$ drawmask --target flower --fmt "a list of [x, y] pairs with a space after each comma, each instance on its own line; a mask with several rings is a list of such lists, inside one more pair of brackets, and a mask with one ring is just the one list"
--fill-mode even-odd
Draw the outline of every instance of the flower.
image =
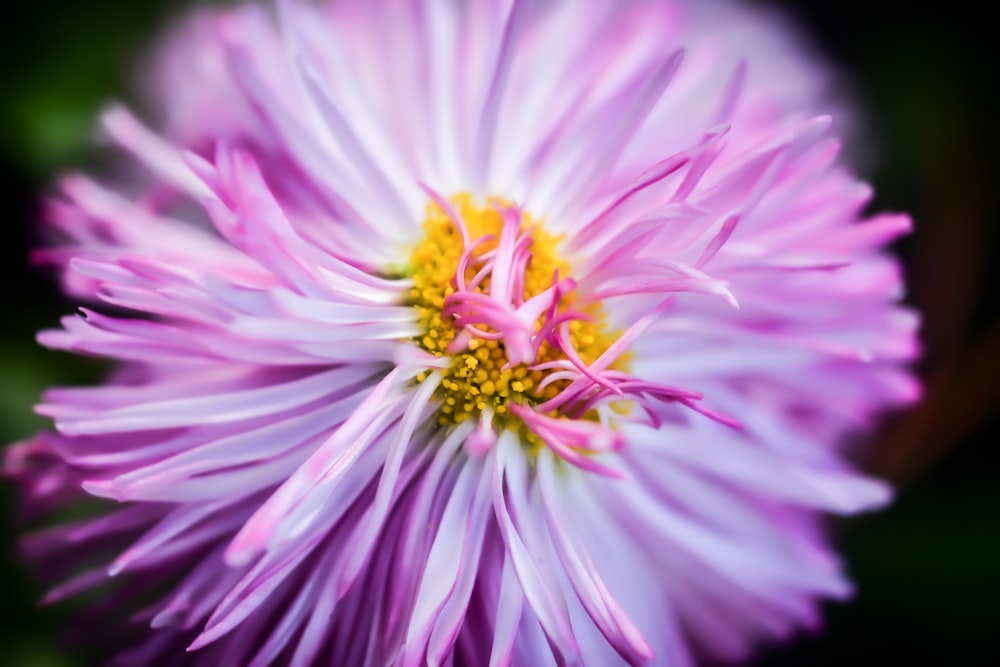
[[400, 2], [278, 2], [273, 12], [254, 5], [196, 17], [174, 32], [150, 68], [157, 130], [116, 106], [103, 117], [106, 136], [132, 158], [134, 169], [103, 181], [70, 174], [46, 215], [61, 239], [35, 257], [60, 268], [69, 294], [97, 304], [39, 336], [43, 345], [118, 361], [104, 386], [50, 390], [39, 408], [55, 428], [9, 450], [5, 470], [19, 481], [29, 509], [41, 515], [88, 495], [109, 500], [102, 515], [29, 534], [25, 553], [65, 581], [48, 594], [53, 601], [111, 580], [110, 605], [151, 628], [122, 660], [125, 664], [661, 664], [740, 658], [758, 643], [818, 623], [818, 600], [848, 596], [850, 588], [823, 535], [823, 513], [849, 514], [884, 504], [889, 490], [852, 469], [844, 452], [884, 409], [915, 399], [918, 389], [903, 365], [916, 354], [914, 315], [899, 306], [901, 274], [882, 246], [910, 227], [905, 215], [863, 216], [871, 192], [841, 164], [830, 118], [820, 115], [827, 76], [771, 19], [727, 3], [671, 0]]

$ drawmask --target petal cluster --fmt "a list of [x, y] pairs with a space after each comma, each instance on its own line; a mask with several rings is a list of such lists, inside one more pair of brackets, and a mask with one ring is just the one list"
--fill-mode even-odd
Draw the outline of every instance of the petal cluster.
[[[723, 1], [345, 0], [314, 3], [283, 1], [198, 15], [175, 28], [150, 66], [155, 121], [145, 122], [118, 105], [103, 116], [104, 136], [122, 150], [127, 175], [104, 179], [68, 174], [44, 213], [53, 239], [34, 259], [59, 270], [68, 294], [89, 305], [38, 337], [44, 346], [117, 361], [102, 387], [50, 389], [38, 409], [54, 428], [8, 450], [6, 465], [35, 517], [96, 496], [104, 509], [98, 518], [40, 528], [25, 537], [25, 554], [59, 582], [46, 597], [51, 602], [97, 586], [114, 616], [144, 625], [124, 664], [262, 665], [651, 664], [675, 666], [742, 658], [757, 644], [818, 623], [818, 601], [851, 592], [823, 534], [823, 513], [855, 513], [887, 502], [887, 487], [852, 470], [846, 450], [883, 410], [915, 400], [919, 390], [904, 365], [916, 355], [916, 315], [901, 307], [901, 270], [883, 247], [910, 227], [906, 215], [865, 213], [872, 193], [843, 164], [823, 93], [829, 77], [773, 19]], [[481, 346], [496, 350], [496, 375], [522, 366], [535, 383], [502, 402], [470, 406], [471, 419], [446, 416], [455, 360]], [[455, 268], [436, 292], [413, 260], [428, 237], [428, 209], [455, 226]], [[476, 232], [459, 198], [498, 215], [496, 229]], [[497, 384], [485, 375], [475, 392]]]

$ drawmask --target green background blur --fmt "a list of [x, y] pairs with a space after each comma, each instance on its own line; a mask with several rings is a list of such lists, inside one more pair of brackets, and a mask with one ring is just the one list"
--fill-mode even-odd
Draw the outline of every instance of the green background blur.
[[[759, 667], [814, 665], [1000, 665], [1000, 455], [996, 446], [1000, 432], [1000, 254], [997, 241], [998, 145], [995, 110], [987, 104], [998, 83], [993, 24], [966, 0], [896, 9], [887, 3], [854, 0], [776, 1], [758, 3], [781, 6], [795, 13], [821, 49], [853, 78], [870, 117], [865, 148], [877, 157], [868, 168], [878, 194], [875, 208], [911, 211], [917, 222], [916, 233], [897, 245], [911, 282], [909, 301], [924, 313], [923, 340], [927, 355], [918, 369], [927, 384], [927, 398], [918, 408], [887, 420], [867, 467], [897, 484], [900, 498], [890, 510], [834, 526], [859, 594], [850, 604], [829, 606], [826, 631], [763, 654]], [[35, 0], [0, 4], [0, 213], [3, 217], [0, 271], [0, 444], [24, 438], [44, 424], [30, 410], [44, 386], [90, 382], [100, 376], [100, 364], [40, 350], [32, 335], [75, 307], [59, 297], [51, 277], [29, 269], [25, 256], [33, 243], [37, 200], [61, 169], [91, 166], [102, 158], [90, 142], [95, 113], [105, 99], [124, 96], [135, 56], [170, 14], [193, 2], [160, 0]], [[68, 667], [92, 664], [87, 657], [60, 651], [55, 636], [67, 608], [39, 609], [34, 602], [41, 592], [14, 557], [13, 490], [5, 483], [0, 484], [0, 553], [2, 558], [0, 664], [6, 667]]]

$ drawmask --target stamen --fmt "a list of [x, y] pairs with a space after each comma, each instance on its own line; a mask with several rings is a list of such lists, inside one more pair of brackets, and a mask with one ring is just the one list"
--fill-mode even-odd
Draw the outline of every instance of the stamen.
[[546, 382], [553, 364], [567, 361], [566, 349], [571, 348], [575, 362], [585, 366], [597, 360], [613, 341], [601, 331], [603, 316], [599, 304], [577, 305], [576, 281], [569, 277], [570, 267], [557, 251], [560, 239], [548, 234], [527, 213], [498, 198], [479, 205], [464, 193], [446, 202], [432, 195], [424, 224], [426, 235], [411, 256], [412, 287], [409, 302], [418, 311], [418, 321], [424, 333], [416, 342], [432, 355], [451, 358], [436, 395], [441, 403], [437, 420], [442, 427], [474, 418], [479, 422], [470, 451], [488, 449], [499, 428], [518, 429], [533, 446], [542, 446], [542, 440], [511, 412], [512, 404], [530, 409], [554, 397], [571, 382], [565, 379]]
[[[600, 474], [618, 476], [618, 472], [595, 461], [594, 454], [620, 449], [624, 441], [614, 428], [613, 413], [626, 413], [621, 400], [638, 403], [650, 422], [660, 423], [664, 403], [686, 406], [727, 424], [732, 421], [697, 405], [700, 394], [636, 379], [625, 372], [627, 346], [672, 305], [672, 295], [618, 336], [606, 333], [601, 300], [593, 293], [581, 297], [567, 263], [558, 252], [560, 238], [549, 235], [526, 212], [496, 197], [479, 206], [465, 193], [446, 201], [431, 193], [424, 226], [425, 237], [411, 254], [410, 271], [413, 283], [409, 298], [423, 333], [415, 341], [442, 364], [434, 364], [439, 382], [434, 394], [439, 404], [436, 422], [445, 429], [474, 418], [478, 424], [466, 441], [466, 453], [480, 456], [493, 448], [501, 429], [515, 430], [531, 452], [546, 446], [569, 464]], [[417, 382], [425, 382], [429, 372], [418, 375]]]

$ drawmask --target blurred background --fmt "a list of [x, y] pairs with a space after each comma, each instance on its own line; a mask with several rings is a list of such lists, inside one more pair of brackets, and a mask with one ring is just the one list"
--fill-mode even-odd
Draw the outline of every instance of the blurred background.
[[[927, 386], [925, 402], [911, 411], [888, 418], [866, 465], [875, 473], [894, 482], [898, 500], [889, 510], [833, 526], [859, 593], [849, 604], [828, 606], [826, 630], [764, 653], [756, 667], [862, 664], [935, 665], [1000, 665], [1000, 465], [1000, 250], [998, 240], [998, 133], [989, 99], [997, 87], [996, 37], [977, 4], [964, 0], [941, 3], [882, 3], [858, 0], [757, 0], [795, 14], [822, 54], [839, 64], [852, 81], [869, 117], [864, 149], [875, 157], [865, 168], [878, 193], [874, 208], [909, 211], [916, 220], [916, 233], [896, 245], [910, 278], [909, 302], [923, 312], [925, 356], [918, 369]], [[21, 440], [45, 424], [30, 411], [43, 387], [93, 381], [102, 373], [102, 365], [42, 350], [34, 343], [34, 333], [75, 308], [60, 297], [50, 276], [33, 271], [27, 263], [38, 199], [59, 171], [99, 163], [102, 155], [90, 144], [94, 115], [105, 99], [125, 96], [135, 58], [170, 14], [194, 2], [183, 0], [36, 0], [0, 3], [0, 210], [5, 224], [0, 250], [0, 444]], [[0, 566], [5, 577], [0, 602], [0, 664], [11, 667], [83, 667], [92, 660], [60, 650], [55, 637], [68, 609], [37, 607], [40, 590], [14, 557], [13, 491], [0, 482]]]

